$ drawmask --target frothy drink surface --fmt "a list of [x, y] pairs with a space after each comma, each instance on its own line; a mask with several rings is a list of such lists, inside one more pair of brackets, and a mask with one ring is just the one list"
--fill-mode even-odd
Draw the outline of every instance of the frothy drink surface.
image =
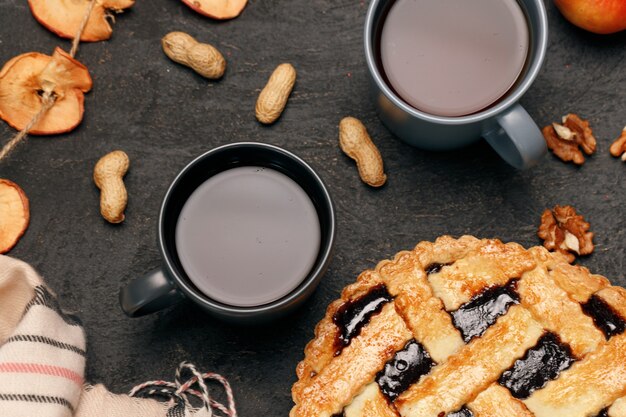
[[529, 47], [529, 33], [525, 15], [516, 0], [396, 0], [391, 7], [383, 25], [379, 47], [383, 70], [391, 86], [402, 99], [413, 107], [430, 114], [442, 116], [459, 116], [471, 114], [484, 109], [495, 103], [513, 86], [523, 70]]
[[304, 190], [294, 181], [280, 172], [268, 168], [247, 166], [230, 169], [213, 176], [197, 188], [186, 202], [179, 217], [176, 229], [176, 247], [182, 265], [189, 278], [198, 289], [214, 300], [234, 306], [256, 306], [274, 301], [294, 290], [309, 273], [315, 262], [320, 247], [320, 225], [314, 205]]

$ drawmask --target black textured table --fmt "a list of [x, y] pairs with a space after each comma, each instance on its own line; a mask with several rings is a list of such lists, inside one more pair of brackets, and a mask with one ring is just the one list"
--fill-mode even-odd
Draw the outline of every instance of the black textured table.
[[[379, 122], [369, 99], [369, 88], [362, 45], [362, 30], [367, 2], [355, 0], [253, 0], [239, 18], [221, 24], [196, 14], [177, 0], [139, 0], [133, 10], [118, 17], [111, 41], [82, 45], [77, 57], [89, 67], [95, 86], [85, 99], [86, 117], [75, 132], [57, 137], [33, 137], [0, 166], [0, 176], [22, 185], [31, 202], [31, 225], [11, 255], [33, 264], [62, 298], [63, 306], [80, 314], [88, 332], [88, 380], [104, 383], [115, 392], [125, 392], [136, 383], [153, 378], [173, 379], [173, 371], [182, 359], [227, 376], [233, 383], [241, 415], [287, 415], [291, 407], [290, 388], [295, 379], [294, 370], [326, 307], [360, 271], [393, 254], [443, 234], [495, 237], [529, 246], [539, 244], [536, 233], [541, 211], [556, 204], [572, 204], [589, 220], [595, 233], [596, 252], [581, 263], [625, 286], [626, 282], [626, 165], [608, 154], [608, 148], [626, 123], [626, 32], [609, 37], [592, 36], [567, 24], [549, 1], [550, 41], [545, 68], [522, 102], [540, 126], [559, 119], [561, 115], [571, 111], [589, 119], [598, 138], [598, 151], [581, 169], [548, 155], [540, 166], [523, 173], [509, 167], [483, 142], [453, 153], [430, 153], [412, 148], [393, 138]], [[307, 160], [327, 183], [337, 208], [338, 234], [334, 259], [316, 294], [295, 315], [266, 328], [242, 329], [215, 321], [187, 303], [158, 314], [131, 321], [119, 309], [117, 297], [120, 286], [161, 264], [156, 244], [156, 220], [162, 196], [173, 177], [193, 157], [215, 146], [236, 141], [262, 141], [285, 147]], [[25, 0], [0, 0], [0, 63], [28, 50], [50, 53], [58, 43], [69, 50], [69, 44], [41, 27], [32, 17]], [[337, 142], [337, 122], [348, 114], [362, 119], [381, 150], [389, 178], [386, 187], [375, 191], [360, 183], [353, 162], [340, 152]], [[131, 157], [131, 169], [126, 178], [130, 199], [124, 224], [111, 226], [99, 216], [98, 191], [91, 180], [93, 165], [104, 154], [119, 147]], [[229, 61], [225, 78], [211, 83], [167, 59], [161, 51], [160, 38], [171, 30], [183, 30], [218, 47]], [[295, 64], [299, 77], [286, 111], [276, 125], [267, 128], [256, 123], [253, 110], [256, 98], [274, 67], [283, 61]], [[4, 123], [0, 125], [0, 137], [6, 140], [15, 132]]]

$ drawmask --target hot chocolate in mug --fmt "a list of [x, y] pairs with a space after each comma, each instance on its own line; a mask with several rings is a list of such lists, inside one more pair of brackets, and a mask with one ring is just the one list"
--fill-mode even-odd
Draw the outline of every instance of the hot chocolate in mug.
[[374, 98], [381, 121], [398, 137], [411, 145], [428, 150], [450, 150], [464, 146], [484, 137], [500, 156], [516, 168], [526, 168], [538, 163], [546, 152], [546, 145], [538, 126], [518, 102], [536, 79], [545, 57], [548, 33], [546, 11], [541, 0], [371, 0], [365, 26], [365, 50], [368, 69], [372, 79]]
[[163, 260], [161, 267], [131, 282], [119, 291], [122, 310], [132, 318], [165, 309], [183, 299], [188, 299], [215, 316], [235, 323], [254, 324], [282, 316], [298, 307], [315, 289], [329, 265], [335, 234], [335, 215], [330, 195], [320, 177], [304, 160], [281, 148], [263, 143], [242, 142], [225, 145], [211, 150], [193, 160], [176, 177], [165, 194], [158, 221], [158, 244]]

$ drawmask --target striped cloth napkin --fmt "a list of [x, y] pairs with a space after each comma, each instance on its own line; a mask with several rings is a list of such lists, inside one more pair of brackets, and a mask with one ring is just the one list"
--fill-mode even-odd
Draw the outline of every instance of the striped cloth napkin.
[[[157, 395], [171, 399], [168, 405], [151, 399], [112, 394], [102, 385], [91, 386], [84, 383], [84, 375], [86, 359], [86, 340], [84, 330], [79, 319], [75, 316], [62, 311], [55, 296], [46, 286], [39, 275], [28, 264], [0, 254], [0, 417], [162, 417], [213, 416], [212, 407], [219, 409], [227, 416], [236, 417], [232, 392], [227, 382], [217, 374], [200, 375], [190, 364], [182, 364], [194, 372], [192, 380], [182, 384], [177, 373], [176, 384], [163, 381], [154, 381], [141, 385], [144, 395]], [[204, 378], [218, 380], [226, 389], [229, 400], [229, 407], [225, 407], [209, 398]], [[203, 405], [198, 409], [190, 405], [188, 396], [199, 398]], [[201, 388], [192, 388], [199, 379]]]

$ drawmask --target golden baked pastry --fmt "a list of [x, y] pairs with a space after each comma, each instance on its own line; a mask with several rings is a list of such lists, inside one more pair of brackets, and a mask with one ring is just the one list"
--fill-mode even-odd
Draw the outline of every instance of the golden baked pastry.
[[380, 262], [375, 269], [363, 272], [355, 283], [345, 288], [340, 298], [330, 305], [324, 318], [316, 327], [314, 339], [306, 346], [304, 359], [297, 367], [298, 380], [292, 388], [294, 405], [289, 417], [443, 417], [448, 416], [503, 417], [626, 417], [626, 289], [612, 286], [606, 278], [592, 274], [585, 268], [569, 264], [562, 255], [537, 246], [527, 250], [520, 245], [465, 236], [459, 239], [441, 237], [433, 243], [422, 242], [413, 250], [398, 253], [394, 259]]

